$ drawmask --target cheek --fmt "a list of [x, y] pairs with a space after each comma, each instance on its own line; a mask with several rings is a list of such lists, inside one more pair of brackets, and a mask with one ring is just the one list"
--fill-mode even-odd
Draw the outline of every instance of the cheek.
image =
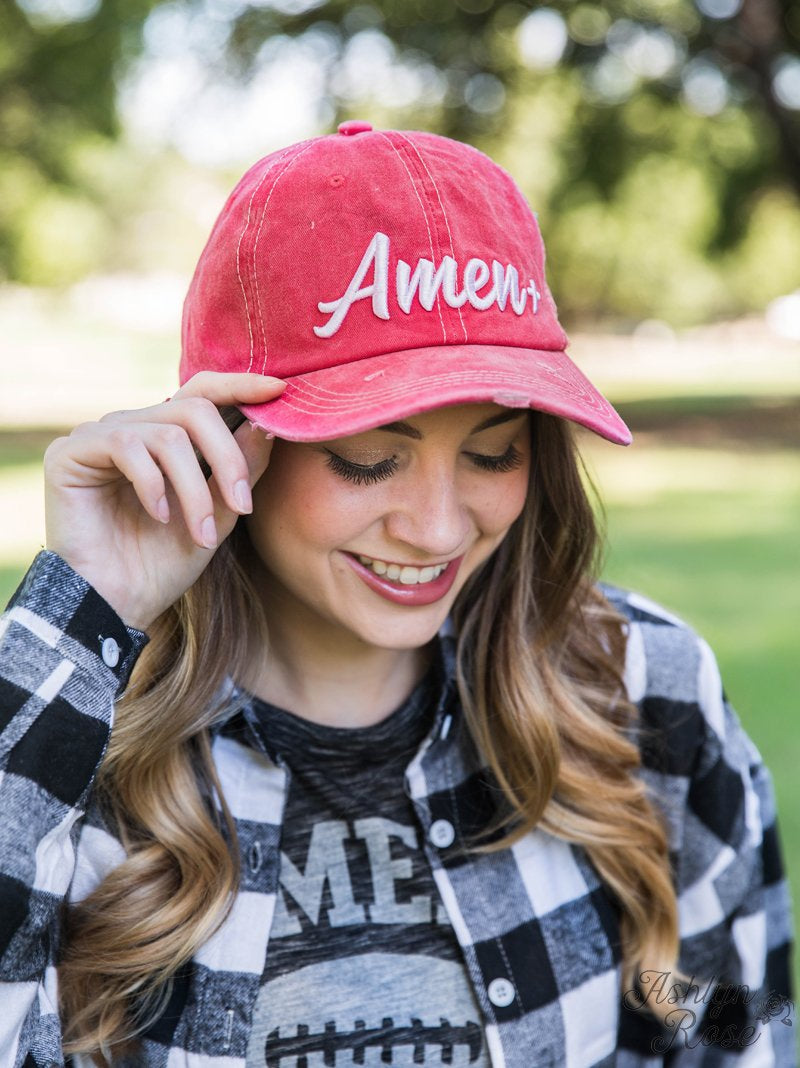
[[271, 464], [253, 490], [253, 512], [249, 519], [250, 528], [261, 545], [283, 555], [334, 548], [351, 537], [363, 522], [363, 498], [336, 483], [328, 470], [312, 456], [306, 456], [299, 452], [278, 455], [276, 464]]
[[295, 461], [291, 452], [284, 454], [276, 446], [269, 466], [253, 489], [253, 511], [247, 520], [252, 539], [266, 555], [273, 558], [284, 555], [288, 547], [296, 546], [299, 540], [304, 540], [302, 532], [313, 527], [313, 505], [319, 498], [315, 488], [309, 485], [309, 471], [307, 467]]
[[481, 510], [481, 525], [485, 534], [497, 536], [505, 533], [523, 511], [528, 493], [528, 464], [505, 478], [497, 479], [500, 484], [485, 494]]

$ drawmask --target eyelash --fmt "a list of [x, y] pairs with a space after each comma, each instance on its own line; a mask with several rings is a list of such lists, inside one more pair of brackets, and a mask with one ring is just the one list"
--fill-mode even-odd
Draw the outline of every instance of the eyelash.
[[366, 485], [381, 481], [391, 476], [396, 470], [398, 465], [395, 458], [391, 457], [381, 461], [374, 465], [368, 466], [353, 463], [344, 459], [333, 452], [328, 452], [327, 464], [335, 473], [345, 479], [358, 485]]
[[505, 473], [518, 468], [523, 463], [523, 454], [512, 445], [500, 456], [488, 456], [480, 454], [470, 454], [471, 458], [477, 467], [495, 473]]
[[[327, 464], [337, 475], [357, 485], [373, 484], [388, 478], [397, 471], [398, 463], [393, 456], [370, 466], [357, 464], [347, 460], [327, 450], [328, 454]], [[479, 469], [494, 473], [506, 473], [519, 467], [523, 460], [522, 453], [511, 445], [502, 456], [489, 456], [481, 454], [469, 454], [473, 462]]]

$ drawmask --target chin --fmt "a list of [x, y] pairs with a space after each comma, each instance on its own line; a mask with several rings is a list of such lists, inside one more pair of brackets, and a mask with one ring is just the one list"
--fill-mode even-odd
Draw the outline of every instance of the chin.
[[367, 645], [377, 648], [395, 651], [408, 651], [424, 647], [434, 639], [449, 616], [449, 609], [440, 608], [436, 611], [417, 608], [400, 608], [388, 613], [381, 613], [381, 618], [365, 621], [362, 626], [354, 627], [352, 619], [348, 629]]

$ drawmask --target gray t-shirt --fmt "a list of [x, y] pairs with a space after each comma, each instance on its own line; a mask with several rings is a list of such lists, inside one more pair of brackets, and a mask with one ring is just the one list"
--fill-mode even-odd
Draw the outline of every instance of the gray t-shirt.
[[378, 725], [354, 729], [320, 726], [257, 699], [253, 704], [267, 749], [281, 756], [292, 770], [282, 834], [278, 899], [247, 1055], [247, 1068], [371, 1068], [416, 1068], [420, 1065], [489, 1068], [482, 1019], [459, 948], [419, 839], [417, 819], [404, 789], [404, 770], [429, 728], [442, 685], [442, 667], [437, 661], [406, 702]]

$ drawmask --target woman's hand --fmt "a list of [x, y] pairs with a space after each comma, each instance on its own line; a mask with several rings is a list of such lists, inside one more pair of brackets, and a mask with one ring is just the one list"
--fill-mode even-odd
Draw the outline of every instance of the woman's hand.
[[[127, 624], [143, 630], [194, 583], [210, 560], [218, 544], [231, 532], [239, 515], [252, 511], [251, 489], [266, 468], [273, 443], [262, 430], [253, 430], [247, 420], [232, 434], [217, 411], [219, 406], [264, 402], [280, 395], [285, 385], [280, 380], [263, 375], [202, 372], [194, 376], [166, 402], [143, 409], [110, 413], [98, 421], [85, 423], [50, 444], [44, 457], [47, 548], [57, 553], [94, 586]], [[197, 447], [213, 473], [206, 481], [193, 447]]]

